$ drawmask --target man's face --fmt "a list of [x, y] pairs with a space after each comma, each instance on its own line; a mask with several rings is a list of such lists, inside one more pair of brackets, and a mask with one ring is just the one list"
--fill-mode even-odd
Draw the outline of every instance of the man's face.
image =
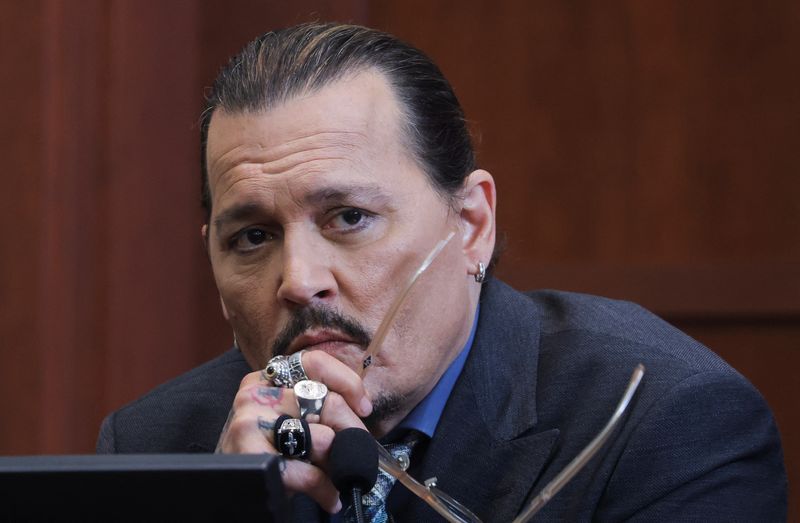
[[402, 136], [400, 109], [382, 74], [366, 72], [340, 80], [312, 94], [301, 95], [270, 111], [240, 114], [214, 113], [208, 135], [209, 184], [213, 209], [207, 233], [210, 258], [226, 315], [251, 366], [259, 369], [276, 352], [287, 354], [303, 349], [324, 350], [354, 369], [360, 368], [366, 346], [401, 288], [435, 244], [453, 231], [456, 235], [415, 287], [364, 378], [372, 399], [393, 395], [400, 398], [402, 415], [427, 394], [467, 339], [479, 290], [469, 275], [463, 239], [468, 233], [460, 215], [436, 193], [410, 153]]

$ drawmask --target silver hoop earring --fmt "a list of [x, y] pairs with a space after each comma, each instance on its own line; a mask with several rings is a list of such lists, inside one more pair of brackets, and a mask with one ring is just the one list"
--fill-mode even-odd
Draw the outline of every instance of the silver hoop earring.
[[480, 284], [484, 282], [486, 277], [486, 268], [483, 262], [478, 261], [478, 268], [477, 272], [474, 276], [475, 282]]

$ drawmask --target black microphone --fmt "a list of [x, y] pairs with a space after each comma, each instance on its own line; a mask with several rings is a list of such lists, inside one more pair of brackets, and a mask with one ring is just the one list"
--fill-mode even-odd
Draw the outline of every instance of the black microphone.
[[336, 434], [331, 445], [329, 460], [330, 479], [341, 494], [351, 493], [356, 520], [360, 522], [364, 520], [361, 498], [362, 493], [369, 492], [376, 482], [378, 471], [378, 454], [377, 443], [370, 433], [362, 429], [356, 428], [347, 428]]

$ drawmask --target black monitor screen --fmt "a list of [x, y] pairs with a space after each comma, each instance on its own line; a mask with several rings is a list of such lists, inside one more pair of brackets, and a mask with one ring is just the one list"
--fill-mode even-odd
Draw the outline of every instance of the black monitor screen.
[[257, 521], [262, 522], [285, 521], [286, 501], [279, 471], [279, 460], [271, 455], [160, 454], [156, 455], [132, 455], [87, 455], [0, 457], [0, 521]]

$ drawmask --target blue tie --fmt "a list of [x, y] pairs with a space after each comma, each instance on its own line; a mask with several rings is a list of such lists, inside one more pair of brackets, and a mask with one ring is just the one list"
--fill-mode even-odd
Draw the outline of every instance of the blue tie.
[[[392, 520], [386, 509], [386, 500], [396, 480], [395, 478], [382, 470], [379, 470], [376, 482], [373, 488], [366, 494], [362, 498], [365, 520], [370, 523], [386, 523]], [[414, 446], [419, 440], [419, 434], [412, 431], [402, 442], [385, 445], [390, 454], [406, 468], [410, 461], [411, 452]], [[343, 521], [351, 523], [356, 521], [353, 509], [351, 505], [345, 510]]]

